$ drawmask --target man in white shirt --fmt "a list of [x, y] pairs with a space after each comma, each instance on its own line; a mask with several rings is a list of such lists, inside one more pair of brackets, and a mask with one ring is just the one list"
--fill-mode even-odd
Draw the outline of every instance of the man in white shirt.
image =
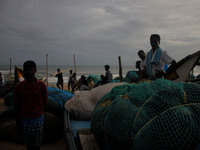
[[176, 61], [168, 55], [166, 51], [164, 51], [159, 47], [160, 43], [160, 36], [157, 34], [152, 34], [150, 37], [150, 43], [152, 48], [147, 54], [145, 60], [145, 64], [146, 72], [148, 76], [148, 79], [153, 80], [154, 80], [158, 78], [162, 78], [163, 72], [163, 71], [165, 64], [171, 64], [171, 66], [172, 66], [176, 65]]

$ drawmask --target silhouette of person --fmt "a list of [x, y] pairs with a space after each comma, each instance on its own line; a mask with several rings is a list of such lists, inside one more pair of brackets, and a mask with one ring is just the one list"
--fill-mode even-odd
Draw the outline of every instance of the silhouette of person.
[[[58, 88], [63, 90], [63, 76], [62, 71], [61, 73], [59, 68], [58, 67], [57, 72], [58, 72], [55, 77], [59, 78], [58, 79], [57, 82], [57, 86]], [[61, 86], [61, 87], [60, 88], [60, 86]]]
[[110, 67], [109, 65], [105, 65], [104, 68], [105, 66], [105, 72], [106, 70], [105, 76], [107, 79], [106, 83], [107, 81], [107, 83], [112, 81], [113, 77], [113, 76], [110, 70], [109, 71]]

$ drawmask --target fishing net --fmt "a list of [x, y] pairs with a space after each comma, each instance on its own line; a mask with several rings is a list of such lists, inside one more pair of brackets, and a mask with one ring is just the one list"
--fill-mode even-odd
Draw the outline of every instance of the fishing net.
[[96, 83], [101, 79], [100, 76], [101, 75], [89, 75], [86, 80], [88, 81], [89, 79], [89, 77], [91, 77], [94, 83], [94, 84], [98, 84]]
[[13, 91], [8, 92], [6, 95], [5, 93], [4, 100], [4, 104], [7, 106], [13, 106], [13, 93], [14, 95]]
[[64, 106], [66, 102], [67, 101], [73, 97], [73, 94], [67, 91], [62, 90], [50, 87], [47, 87], [48, 93], [48, 99], [50, 99], [54, 101], [59, 104], [61, 110], [64, 111]]
[[[177, 83], [163, 79], [159, 79], [149, 83], [145, 82], [140, 84], [124, 85], [113, 88], [111, 92], [102, 97], [96, 106], [93, 112], [91, 122], [91, 128], [99, 145], [101, 148], [118, 149], [143, 149], [141, 150], [150, 149], [180, 149], [194, 147], [200, 142], [200, 132], [198, 125], [200, 121], [199, 115], [200, 103], [200, 85], [196, 84], [179, 82]], [[183, 135], [183, 139], [179, 137]], [[197, 115], [197, 118], [193, 117]]]
[[[73, 94], [67, 91], [62, 90], [50, 87], [47, 87], [48, 93], [48, 103], [49, 104], [45, 105], [44, 110], [45, 112], [49, 112], [53, 114], [58, 118], [61, 120], [63, 120], [63, 113], [65, 109], [64, 106], [66, 102], [67, 101], [73, 97]], [[12, 92], [14, 91], [10, 92], [4, 97], [4, 102], [6, 106], [10, 106], [9, 109], [6, 110], [2, 112], [0, 110], [0, 120], [6, 117], [13, 117], [14, 115], [13, 99], [14, 99], [13, 95], [14, 93]]]
[[195, 149], [200, 141], [200, 129], [199, 125], [200, 121], [200, 104], [184, 104], [186, 105], [182, 105], [174, 107], [173, 107], [153, 118], [140, 130], [134, 138], [133, 145], [134, 145], [134, 149], [145, 150], [167, 149], [174, 150], [190, 150]]
[[138, 75], [136, 71], [129, 71], [129, 73], [128, 71], [124, 80], [125, 82], [130, 83], [137, 82], [138, 80]]
[[[47, 87], [48, 93], [48, 99], [52, 101], [53, 101], [58, 104], [61, 110], [64, 111], [64, 106], [65, 102], [72, 98], [73, 96], [73, 94], [67, 91], [62, 90], [50, 87]], [[14, 92], [12, 91], [8, 93], [7, 93], [4, 98], [4, 102], [6, 106], [13, 106], [13, 102], [14, 96], [13, 98]]]

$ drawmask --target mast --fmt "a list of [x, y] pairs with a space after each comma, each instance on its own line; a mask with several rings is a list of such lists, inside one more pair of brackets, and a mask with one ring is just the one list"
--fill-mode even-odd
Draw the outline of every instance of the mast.
[[48, 87], [48, 54], [46, 54], [46, 83]]
[[10, 57], [10, 77], [11, 75], [12, 63], [12, 59]]
[[118, 56], [119, 66], [119, 72], [120, 82], [124, 81], [123, 80], [122, 71], [121, 59], [121, 56]]
[[74, 65], [74, 71], [76, 74], [76, 64], [75, 55], [73, 55]]

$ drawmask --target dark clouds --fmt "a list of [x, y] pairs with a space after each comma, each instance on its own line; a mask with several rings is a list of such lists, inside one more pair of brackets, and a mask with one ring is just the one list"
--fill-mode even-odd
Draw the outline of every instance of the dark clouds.
[[139, 49], [143, 49], [147, 52], [150, 48], [149, 37], [152, 33], [157, 33], [161, 35], [161, 47], [177, 60], [179, 60], [187, 55], [199, 50], [200, 44], [200, 17], [199, 13], [200, 2], [197, 0], [183, 1], [175, 0], [155, 0], [153, 1], [145, 0], [55, 0], [0, 0], [0, 47], [1, 53], [0, 64], [8, 64], [11, 56], [13, 63], [23, 62], [27, 59], [31, 59], [36, 61], [40, 64], [45, 64], [45, 57], [48, 52], [49, 64], [73, 65], [73, 53], [76, 57], [77, 65], [103, 65], [105, 64], [118, 65], [118, 56], [121, 56], [122, 61], [122, 65], [134, 65], [138, 59], [137, 52]]

